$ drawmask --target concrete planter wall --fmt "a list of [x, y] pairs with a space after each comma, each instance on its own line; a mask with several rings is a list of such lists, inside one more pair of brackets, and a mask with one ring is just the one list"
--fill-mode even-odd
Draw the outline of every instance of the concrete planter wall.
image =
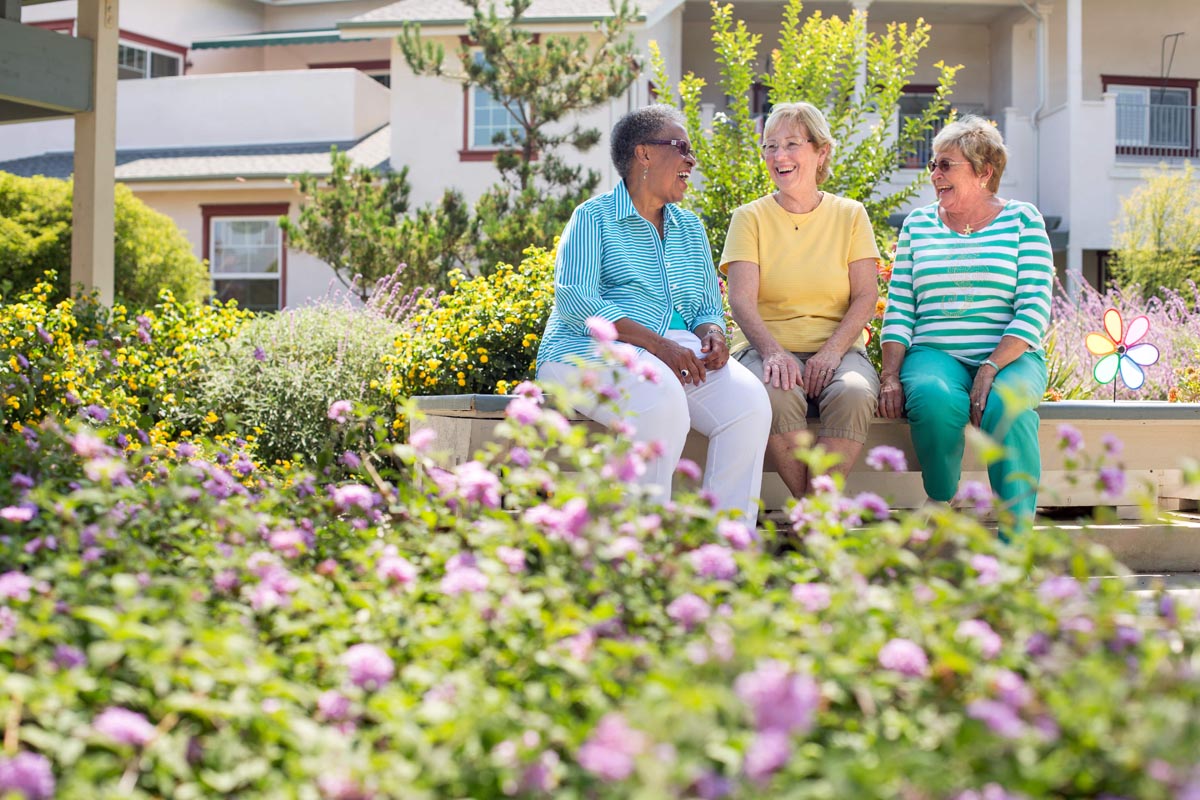
[[[1043, 480], [1038, 503], [1045, 508], [1091, 507], [1102, 504], [1133, 508], [1143, 486], [1150, 486], [1159, 499], [1160, 507], [1167, 510], [1194, 509], [1200, 497], [1200, 487], [1183, 487], [1182, 458], [1200, 456], [1200, 405], [1153, 402], [1062, 401], [1043, 403], [1040, 409]], [[492, 438], [496, 423], [503, 418], [509, 397], [496, 395], [444, 395], [418, 398], [417, 404], [426, 417], [414, 423], [414, 428], [432, 428], [438, 435], [438, 449], [447, 453], [451, 463], [462, 463]], [[873, 491], [889, 499], [895, 508], [916, 508], [926, 501], [906, 420], [877, 420], [873, 425], [866, 449], [885, 444], [904, 450], [911, 470], [903, 473], [877, 473], [860, 461], [847, 479], [847, 492]], [[1095, 487], [1095, 473], [1081, 472], [1071, 481], [1058, 440], [1058, 426], [1067, 423], [1082, 431], [1085, 442], [1084, 459], [1097, 456], [1103, 451], [1102, 436], [1112, 433], [1125, 444], [1119, 459], [1128, 477], [1125, 496], [1115, 499], [1102, 497]], [[765, 465], [763, 499], [767, 512], [782, 510], [789, 496], [771, 463]], [[969, 446], [964, 459], [964, 480], [986, 481], [985, 470]], [[704, 465], [707, 438], [693, 432], [685, 449], [685, 456]]]

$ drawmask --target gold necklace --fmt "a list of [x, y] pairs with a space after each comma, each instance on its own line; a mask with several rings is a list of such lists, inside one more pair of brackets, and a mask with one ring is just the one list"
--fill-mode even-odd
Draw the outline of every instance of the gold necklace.
[[[970, 235], [977, 230], [973, 227], [977, 224], [985, 225], [998, 214], [1001, 209], [989, 208], [986, 214], [974, 223], [967, 223], [962, 230], [962, 235]], [[950, 220], [950, 213], [939, 206], [941, 212], [945, 218], [945, 224], [952, 230], [957, 230]]]
[[[807, 211], [796, 212], [792, 212], [784, 206], [780, 199], [784, 194], [777, 190], [775, 194], [775, 200], [778, 206], [787, 213], [790, 219], [796, 214], [808, 214], [813, 212], [820, 206], [823, 199], [824, 192], [820, 190], [817, 191], [817, 198], [812, 208]], [[795, 231], [799, 231], [799, 224], [793, 219], [791, 219]]]

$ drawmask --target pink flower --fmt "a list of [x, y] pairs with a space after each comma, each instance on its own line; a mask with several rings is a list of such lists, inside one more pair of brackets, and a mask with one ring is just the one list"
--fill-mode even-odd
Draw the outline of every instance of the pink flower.
[[441, 592], [452, 596], [464, 593], [478, 593], [488, 589], [488, 577], [472, 566], [449, 570], [441, 581]]
[[772, 775], [787, 765], [791, 755], [791, 745], [789, 735], [779, 731], [764, 731], [757, 734], [748, 746], [743, 766], [748, 778], [759, 784], [765, 784]]
[[390, 681], [394, 674], [395, 669], [392, 660], [381, 648], [369, 643], [360, 643], [349, 648], [341, 657], [342, 664], [346, 667], [351, 683], [362, 688], [375, 689]]
[[750, 547], [755, 538], [755, 534], [748, 526], [741, 522], [733, 520], [721, 520], [717, 525], [717, 533], [728, 542], [734, 550], [744, 550]]
[[956, 630], [956, 638], [973, 640], [979, 648], [982, 656], [986, 659], [992, 659], [1002, 651], [1003, 643], [1001, 638], [986, 621], [975, 619], [961, 621]]
[[355, 508], [370, 510], [375, 505], [375, 497], [370, 488], [361, 484], [347, 484], [340, 486], [334, 487], [331, 494], [334, 504], [339, 511], [346, 511]]
[[544, 503], [527, 510], [523, 516], [524, 521], [541, 529], [550, 537], [571, 540], [577, 539], [590, 520], [586, 498], [576, 497], [566, 502], [560, 509]]
[[426, 453], [437, 437], [436, 431], [430, 428], [422, 428], [413, 431], [409, 437], [409, 445], [418, 453]]
[[1101, 440], [1107, 454], [1114, 457], [1120, 456], [1123, 450], [1123, 441], [1113, 434], [1109, 433], [1104, 435]]
[[55, 790], [55, 781], [50, 763], [43, 755], [27, 752], [18, 752], [11, 758], [0, 757], [0, 797], [14, 795], [22, 800], [52, 800]]
[[300, 555], [306, 547], [305, 535], [300, 531], [292, 528], [271, 533], [268, 539], [269, 546], [275, 551], [288, 558], [294, 558]]
[[537, 402], [524, 396], [516, 396], [509, 401], [505, 410], [506, 417], [521, 425], [530, 425], [537, 421], [541, 414], [541, 408]]
[[400, 585], [404, 587], [408, 587], [414, 584], [418, 575], [417, 568], [410, 562], [398, 554], [394, 546], [386, 547], [383, 554], [376, 562], [376, 574], [379, 579], [387, 583]]
[[792, 597], [810, 612], [815, 613], [829, 607], [831, 603], [831, 591], [828, 585], [821, 583], [797, 583], [792, 586]]
[[1099, 473], [1099, 483], [1102, 489], [1102, 493], [1107, 499], [1114, 500], [1119, 498], [1124, 494], [1126, 483], [1125, 471], [1118, 466], [1107, 465], [1100, 468]]
[[1076, 428], [1068, 424], [1061, 424], [1058, 428], [1059, 444], [1060, 448], [1064, 450], [1067, 455], [1074, 455], [1078, 453], [1082, 450], [1084, 442], [1082, 433]]
[[499, 559], [508, 569], [511, 574], [519, 574], [524, 572], [526, 568], [526, 556], [525, 551], [519, 548], [504, 546], [499, 546], [496, 550], [496, 554]]
[[93, 729], [117, 743], [141, 747], [150, 742], [155, 736], [155, 728], [142, 714], [120, 707], [108, 707], [92, 720]]
[[833, 493], [837, 492], [837, 485], [833, 477], [829, 475], [819, 475], [811, 479], [810, 484], [814, 492], [818, 494], [827, 493]]
[[371, 800], [375, 796], [373, 792], [363, 787], [353, 778], [345, 775], [337, 775], [323, 774], [317, 778], [317, 787], [323, 800]]
[[0, 518], [12, 522], [28, 522], [36, 515], [36, 507], [27, 504], [23, 504], [18, 506], [8, 506], [0, 509]]
[[928, 670], [928, 657], [920, 646], [910, 640], [902, 638], [893, 638], [881, 648], [878, 658], [881, 666], [885, 669], [912, 677], [924, 677]]
[[30, 597], [30, 591], [34, 585], [32, 580], [21, 572], [17, 571], [10, 571], [0, 575], [0, 598], [14, 600], [27, 601]]
[[700, 597], [691, 593], [687, 593], [673, 600], [666, 608], [668, 616], [689, 630], [698, 624], [708, 619], [711, 613], [709, 605]]
[[762, 732], [771, 731], [787, 734], [795, 732], [807, 732], [812, 726], [820, 700], [820, 690], [815, 680], [811, 676], [797, 674], [781, 661], [767, 660], [759, 662], [754, 671], [741, 674], [735, 681], [735, 692], [750, 708], [754, 715], [756, 729]]
[[529, 381], [523, 381], [512, 390], [514, 395], [528, 398], [540, 404], [544, 401], [544, 392], [537, 384]]
[[602, 718], [590, 736], [580, 748], [577, 755], [578, 763], [586, 770], [609, 782], [624, 780], [632, 774], [635, 766], [635, 759], [647, 747], [647, 737], [643, 733], [629, 727], [622, 716], [617, 713], [609, 713]]
[[894, 447], [883, 445], [873, 448], [868, 454], [864, 462], [870, 467], [878, 471], [887, 469], [896, 472], [902, 472], [907, 470], [906, 458], [903, 451]]
[[1019, 674], [1007, 669], [1002, 669], [997, 672], [993, 681], [993, 685], [1001, 701], [1014, 708], [1021, 708], [1032, 700], [1032, 694], [1024, 680]]
[[477, 502], [488, 508], [497, 508], [500, 504], [500, 480], [478, 461], [468, 461], [458, 466], [455, 470], [455, 474], [462, 497], [469, 502]]
[[714, 544], [706, 544], [692, 551], [689, 555], [692, 566], [701, 576], [719, 579], [731, 579], [737, 575], [738, 567], [731, 550], [723, 546]]
[[337, 400], [331, 404], [327, 412], [328, 419], [341, 424], [346, 422], [349, 414], [352, 410], [352, 403], [347, 400]]
[[1003, 738], [1010, 739], [1018, 738], [1025, 733], [1026, 727], [1024, 723], [1012, 708], [1008, 704], [986, 699], [977, 699], [967, 705], [966, 710], [968, 717], [981, 721], [992, 731]]
[[343, 721], [351, 718], [352, 703], [348, 697], [335, 690], [328, 690], [319, 696], [317, 702], [318, 713], [326, 720], [333, 722]]
[[76, 454], [82, 458], [89, 459], [112, 456], [114, 451], [93, 434], [87, 431], [81, 431], [70, 438], [71, 447]]
[[991, 556], [980, 554], [976, 554], [971, 557], [969, 564], [978, 574], [977, 583], [982, 586], [992, 585], [998, 582], [1000, 578], [1000, 564], [998, 560]]
[[986, 513], [992, 507], [992, 493], [990, 487], [979, 481], [964, 481], [956, 495], [956, 500], [964, 501], [972, 504], [976, 512], [980, 514]]
[[854, 499], [858, 509], [865, 514], [868, 514], [875, 519], [880, 520], [887, 519], [890, 515], [890, 508], [886, 500], [874, 493], [868, 492], [864, 492], [857, 495]]
[[677, 463], [675, 469], [676, 473], [685, 477], [694, 482], [699, 482], [702, 478], [702, 473], [700, 467], [692, 460], [685, 458], [681, 458]]
[[625, 483], [633, 483], [646, 472], [646, 462], [636, 453], [631, 451], [617, 456], [602, 468], [601, 474], [605, 479], [615, 480]]
[[1077, 580], [1068, 576], [1052, 576], [1044, 581], [1037, 589], [1039, 598], [1046, 602], [1070, 600], [1076, 597], [1082, 592]]
[[617, 331], [613, 323], [604, 318], [596, 316], [591, 316], [584, 321], [590, 335], [601, 343], [611, 343], [616, 341], [617, 337]]

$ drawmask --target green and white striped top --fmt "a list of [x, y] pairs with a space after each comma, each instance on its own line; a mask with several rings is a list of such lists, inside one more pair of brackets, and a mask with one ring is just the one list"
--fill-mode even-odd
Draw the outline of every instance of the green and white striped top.
[[969, 365], [977, 366], [991, 354], [1004, 334], [1026, 341], [1035, 350], [1040, 350], [1049, 326], [1054, 269], [1052, 253], [1043, 218], [1032, 204], [1010, 200], [990, 224], [968, 235], [955, 232], [940, 220], [937, 203], [914, 210], [906, 219], [899, 238], [880, 341], [925, 346], [941, 350]]

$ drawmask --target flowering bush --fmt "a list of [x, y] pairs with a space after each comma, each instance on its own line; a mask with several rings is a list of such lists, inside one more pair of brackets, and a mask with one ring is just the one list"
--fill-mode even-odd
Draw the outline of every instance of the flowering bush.
[[[0, 451], [37, 451], [9, 481], [0, 515], [0, 717], [7, 721], [0, 789], [33, 797], [90, 798], [98, 796], [396, 798], [431, 797], [780, 797], [926, 798], [1127, 796], [1156, 800], [1200, 791], [1200, 741], [1197, 608], [1163, 591], [1136, 598], [1120, 581], [1090, 578], [1121, 572], [1104, 551], [1057, 532], [1025, 536], [1006, 546], [972, 519], [943, 509], [897, 516], [874, 496], [846, 496], [828, 479], [790, 515], [791, 548], [778, 549], [772, 527], [760, 538], [736, 522], [715, 520], [706, 499], [684, 491], [667, 507], [648, 506], [605, 476], [653, 453], [573, 426], [527, 384], [515, 389], [524, 402], [501, 427], [502, 439], [472, 461], [449, 468], [437, 463], [433, 435], [418, 430], [405, 445], [383, 445], [373, 466], [330, 486], [301, 471], [243, 474], [236, 457], [204, 458], [181, 445], [174, 468], [143, 469], [148, 447], [123, 453], [88, 431], [49, 422], [0, 435]], [[348, 428], [359, 424], [345, 408], [329, 409]], [[896, 464], [894, 452], [871, 457], [881, 469]]]
[[552, 305], [554, 252], [530, 247], [524, 260], [517, 266], [500, 265], [490, 275], [467, 279], [457, 271], [451, 279], [453, 290], [437, 299], [421, 298], [396, 340], [394, 352], [384, 360], [393, 375], [390, 390], [394, 397], [467, 393], [505, 393], [522, 380], [532, 377], [538, 344]]

